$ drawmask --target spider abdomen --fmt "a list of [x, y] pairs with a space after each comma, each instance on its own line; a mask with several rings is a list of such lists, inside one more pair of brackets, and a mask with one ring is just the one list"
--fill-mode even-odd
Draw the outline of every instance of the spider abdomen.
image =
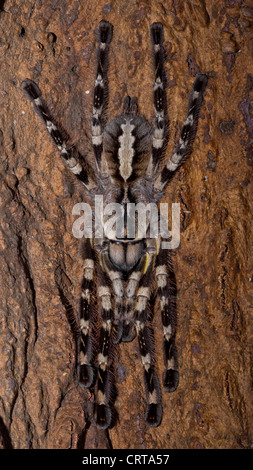
[[119, 183], [125, 182], [130, 183], [136, 180], [146, 172], [150, 158], [151, 150], [150, 125], [146, 119], [141, 116], [128, 114], [122, 114], [109, 122], [105, 129], [104, 136], [104, 154], [108, 167], [109, 172], [113, 180]]

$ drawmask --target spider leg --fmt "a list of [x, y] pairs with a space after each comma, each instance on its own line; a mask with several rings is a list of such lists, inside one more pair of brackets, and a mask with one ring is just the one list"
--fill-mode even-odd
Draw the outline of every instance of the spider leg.
[[50, 112], [39, 88], [32, 80], [28, 80], [22, 81], [21, 87], [27, 97], [33, 104], [36, 112], [45, 124], [48, 131], [55, 144], [56, 144], [64, 161], [72, 172], [84, 185], [88, 190], [96, 187], [95, 181], [96, 181], [94, 173], [92, 169], [87, 162], [84, 162], [82, 157], [75, 147], [66, 145], [68, 139], [63, 131], [58, 126]]
[[148, 322], [148, 308], [151, 291], [150, 286], [152, 278], [153, 268], [153, 263], [151, 262], [146, 272], [140, 281], [137, 293], [137, 300], [134, 319], [135, 327], [139, 343], [139, 347], [142, 359], [142, 362], [144, 370], [144, 379], [146, 394], [147, 406], [145, 416], [146, 421], [149, 426], [155, 427], [160, 424], [162, 416], [161, 391], [158, 377], [155, 371], [154, 365], [152, 337], [151, 331]]
[[98, 293], [101, 304], [101, 312], [102, 322], [100, 332], [99, 344], [97, 357], [98, 363], [98, 369], [96, 389], [95, 400], [95, 418], [97, 426], [102, 429], [106, 429], [110, 426], [112, 418], [111, 401], [112, 384], [110, 374], [110, 354], [112, 350], [112, 340], [111, 342], [113, 327], [113, 321], [114, 317], [111, 300], [111, 291], [108, 285], [108, 279], [100, 271]]
[[112, 38], [113, 27], [109, 22], [101, 21], [99, 25], [99, 43], [97, 55], [97, 69], [94, 90], [93, 106], [92, 125], [92, 140], [96, 161], [99, 169], [101, 165], [101, 158], [103, 146], [103, 141], [102, 116], [107, 104], [106, 101], [108, 95], [107, 74], [109, 45]]
[[94, 373], [91, 365], [92, 355], [91, 319], [91, 297], [93, 289], [92, 287], [93, 283], [94, 265], [94, 253], [89, 239], [85, 239], [83, 247], [83, 251], [85, 255], [83, 266], [84, 271], [81, 289], [82, 289], [79, 307], [80, 329], [80, 336], [78, 352], [79, 358], [78, 372], [80, 385], [86, 387], [90, 387], [93, 381]]
[[167, 125], [167, 104], [165, 88], [166, 90], [166, 77], [164, 65], [165, 56], [163, 46], [163, 25], [160, 23], [152, 23], [150, 30], [153, 49], [155, 75], [154, 90], [153, 89], [154, 96], [154, 101], [155, 119], [153, 136], [152, 147], [152, 155], [154, 174], [158, 169], [163, 157], [167, 141], [166, 129]]
[[122, 273], [114, 266], [109, 257], [108, 252], [104, 252], [103, 255], [103, 266], [110, 280], [114, 294], [114, 327], [116, 327], [116, 336], [115, 341], [117, 344], [121, 340], [123, 332], [122, 317], [123, 319], [123, 303], [124, 289], [123, 284]]
[[203, 74], [199, 74], [194, 82], [188, 105], [188, 114], [182, 128], [179, 140], [175, 148], [173, 153], [157, 178], [154, 185], [155, 189], [160, 191], [164, 191], [166, 187], [171, 180], [177, 170], [191, 153], [194, 139], [196, 134], [198, 121], [199, 111], [203, 100], [203, 96], [208, 80], [207, 76]]
[[160, 249], [156, 261], [156, 270], [155, 268], [156, 281], [158, 288], [158, 295], [160, 299], [160, 306], [162, 319], [164, 339], [164, 354], [165, 370], [163, 376], [163, 385], [165, 390], [172, 392], [177, 388], [178, 382], [178, 371], [177, 350], [175, 344], [176, 322], [176, 285], [174, 273], [172, 270], [170, 260], [167, 251]]
[[134, 270], [130, 273], [128, 277], [128, 281], [126, 289], [126, 293], [127, 295], [125, 309], [122, 321], [122, 338], [120, 338], [122, 341], [127, 342], [132, 340], [136, 334], [133, 321], [134, 321], [134, 314], [136, 299], [136, 292], [144, 272], [145, 273], [148, 261], [148, 255], [142, 256], [138, 264]]
[[116, 327], [116, 333], [115, 342], [119, 343], [120, 341], [127, 342], [131, 341], [135, 335], [133, 331], [133, 315], [135, 303], [136, 291], [139, 282], [142, 276], [146, 261], [145, 257], [141, 258], [136, 268], [128, 276], [128, 282], [126, 290], [127, 296], [126, 302], [124, 305], [124, 294], [123, 277], [122, 273], [114, 266], [109, 257], [108, 252], [103, 253], [103, 266], [110, 280], [114, 294], [114, 327]]

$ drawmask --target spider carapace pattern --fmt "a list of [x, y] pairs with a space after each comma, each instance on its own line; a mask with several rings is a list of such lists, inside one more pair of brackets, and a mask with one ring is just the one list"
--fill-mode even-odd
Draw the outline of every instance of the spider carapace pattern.
[[[157, 238], [97, 238], [85, 238], [83, 242], [83, 274], [79, 312], [80, 332], [78, 342], [78, 378], [81, 385], [95, 390], [94, 418], [98, 427], [105, 429], [113, 424], [115, 389], [112, 378], [112, 366], [116, 344], [122, 341], [131, 341], [137, 335], [143, 368], [146, 399], [145, 419], [149, 426], [158, 426], [162, 418], [161, 388], [155, 369], [154, 343], [151, 323], [155, 298], [159, 302], [163, 329], [164, 359], [163, 388], [172, 393], [178, 386], [178, 362], [175, 342], [176, 324], [176, 291], [169, 251], [161, 248], [162, 239], [160, 234]], [[95, 165], [89, 162], [90, 157], [81, 155], [75, 146], [70, 144], [52, 116], [37, 85], [32, 80], [25, 80], [21, 85], [26, 95], [34, 105], [36, 111], [41, 118], [67, 166], [83, 185], [92, 201], [97, 194], [103, 195], [103, 204], [117, 202], [124, 206], [128, 203], [158, 203], [176, 171], [191, 153], [198, 122], [198, 116], [207, 82], [207, 75], [199, 74], [194, 81], [188, 104], [188, 113], [176, 145], [169, 159], [164, 159], [168, 138], [168, 123], [166, 99], [166, 77], [164, 65], [163, 28], [162, 23], [153, 23], [150, 28], [154, 70], [153, 100], [154, 104], [154, 121], [151, 125], [138, 111], [136, 98], [127, 96], [124, 101], [122, 113], [106, 123], [105, 110], [108, 93], [107, 71], [109, 47], [114, 29], [110, 23], [101, 20], [98, 31], [97, 71], [95, 80], [91, 131]], [[94, 335], [92, 300], [95, 294], [97, 299], [97, 319], [99, 323], [99, 335]], [[94, 292], [94, 279], [96, 279], [96, 292]]]

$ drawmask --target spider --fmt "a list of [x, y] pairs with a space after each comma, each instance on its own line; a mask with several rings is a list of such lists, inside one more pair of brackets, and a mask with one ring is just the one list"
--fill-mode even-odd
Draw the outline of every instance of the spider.
[[[113, 400], [114, 390], [112, 378], [113, 354], [117, 343], [132, 340], [137, 335], [143, 368], [146, 399], [145, 419], [149, 426], [158, 426], [162, 418], [161, 388], [156, 371], [151, 323], [154, 309], [154, 298], [159, 300], [163, 329], [164, 359], [163, 388], [172, 393], [178, 386], [178, 360], [175, 342], [176, 322], [175, 280], [168, 250], [161, 249], [162, 238], [160, 234], [156, 239], [147, 237], [129, 239], [125, 236], [121, 237], [86, 238], [83, 242], [83, 273], [79, 311], [80, 330], [77, 349], [78, 357], [78, 379], [81, 386], [95, 389], [94, 416], [98, 428], [106, 429], [113, 425]], [[166, 77], [164, 63], [165, 59], [163, 25], [157, 22], [152, 24], [150, 29], [154, 66], [154, 82], [153, 95], [155, 116], [152, 125], [138, 113], [137, 98], [128, 96], [124, 100], [122, 113], [106, 123], [105, 116], [108, 92], [108, 82], [107, 75], [109, 46], [112, 40], [113, 28], [109, 22], [100, 21], [98, 32], [97, 72], [95, 80], [91, 132], [96, 167], [89, 162], [89, 157], [81, 155], [75, 146], [68, 144], [68, 139], [51, 114], [37, 85], [31, 80], [22, 81], [21, 87], [41, 118], [67, 166], [82, 184], [93, 202], [96, 194], [103, 194], [104, 205], [114, 201], [124, 206], [128, 203], [158, 203], [176, 172], [191, 152], [197, 128], [199, 111], [207, 83], [207, 76], [200, 73], [195, 79], [189, 100], [187, 116], [180, 133], [180, 137], [169, 159], [164, 160], [168, 139], [168, 124], [166, 98]], [[96, 344], [94, 332], [94, 295], [97, 300], [95, 322], [99, 321], [99, 338]], [[96, 277], [96, 289], [93, 283]]]

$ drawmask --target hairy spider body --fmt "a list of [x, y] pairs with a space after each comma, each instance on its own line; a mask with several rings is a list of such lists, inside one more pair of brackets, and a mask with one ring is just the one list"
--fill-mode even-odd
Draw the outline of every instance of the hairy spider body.
[[[85, 239], [83, 243], [83, 276], [79, 309], [80, 335], [78, 346], [78, 372], [80, 384], [87, 388], [95, 384], [95, 420], [98, 427], [106, 429], [112, 424], [113, 390], [111, 376], [111, 364], [115, 343], [122, 341], [130, 341], [137, 335], [142, 360], [147, 404], [145, 417], [149, 426], [159, 426], [162, 416], [161, 392], [158, 377], [156, 373], [151, 323], [155, 297], [159, 298], [163, 329], [165, 371], [163, 375], [163, 386], [166, 391], [174, 391], [178, 383], [178, 362], [175, 342], [176, 324], [175, 280], [168, 252], [161, 249], [162, 238], [137, 237], [128, 238], [125, 226], [124, 233], [119, 237], [114, 234], [92, 239]], [[30, 80], [23, 81], [22, 87], [27, 96], [33, 103], [36, 111], [45, 123], [48, 131], [67, 165], [84, 186], [92, 200], [96, 194], [102, 194], [104, 206], [115, 201], [125, 208], [130, 203], [158, 203], [172, 177], [191, 151], [197, 127], [198, 115], [207, 81], [206, 75], [198, 75], [193, 85], [188, 107], [188, 114], [181, 131], [180, 138], [170, 158], [164, 163], [164, 158], [168, 137], [166, 94], [166, 78], [164, 66], [163, 27], [161, 23], [154, 23], [151, 27], [151, 38], [153, 50], [155, 77], [153, 90], [155, 118], [153, 127], [143, 116], [138, 115], [136, 98], [125, 97], [122, 113], [105, 125], [103, 115], [107, 93], [107, 69], [109, 45], [112, 38], [112, 25], [102, 20], [99, 26], [98, 62], [95, 83], [91, 132], [97, 171], [96, 173], [86, 157], [81, 156], [76, 148], [67, 144], [67, 139], [54, 120], [36, 84]], [[91, 298], [95, 294], [99, 303], [99, 315], [101, 319], [99, 342], [95, 352], [91, 312]], [[97, 280], [97, 293], [93, 289], [95, 275]], [[94, 375], [94, 357], [97, 371]]]

